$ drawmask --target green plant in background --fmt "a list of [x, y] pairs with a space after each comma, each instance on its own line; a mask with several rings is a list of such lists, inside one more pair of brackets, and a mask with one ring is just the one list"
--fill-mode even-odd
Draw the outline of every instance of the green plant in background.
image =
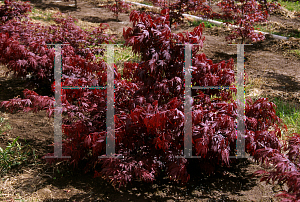
[[254, 26], [255, 29], [259, 31], [265, 32], [269, 32], [268, 33], [282, 36], [289, 37], [300, 38], [300, 32], [297, 30], [292, 30], [288, 32], [290, 33], [284, 33], [276, 31], [272, 31], [273, 26], [271, 25], [266, 26], [264, 25], [258, 25]]
[[[280, 0], [276, 1], [275, 2], [277, 2], [282, 6], [289, 10], [290, 11], [295, 11], [299, 12], [300, 10], [300, 5], [299, 1], [294, 1], [296, 2], [291, 1], [287, 1]], [[274, 3], [274, 1], [275, 0], [270, 0], [273, 1]]]
[[131, 47], [127, 47], [121, 48], [123, 47], [117, 47], [115, 50], [115, 60], [116, 62], [118, 61], [127, 62], [131, 61], [134, 62], [139, 62], [140, 60], [140, 56], [133, 53], [131, 49]]
[[290, 101], [286, 101], [280, 98], [279, 98], [275, 97], [277, 98], [272, 98], [271, 101], [277, 106], [276, 115], [280, 117], [287, 126], [288, 128], [288, 134], [296, 133], [300, 133], [300, 106]]
[[6, 131], [11, 129], [11, 126], [7, 123], [5, 121], [3, 117], [0, 117], [0, 135], [1, 135]]
[[277, 31], [273, 32], [270, 32], [273, 34], [282, 36], [289, 37], [300, 38], [300, 33], [299, 33], [295, 31], [296, 32], [291, 32], [287, 34], [284, 33], [283, 35], [281, 32], [275, 32]]
[[33, 8], [31, 13], [30, 14], [30, 18], [35, 20], [39, 20], [47, 22], [49, 22], [53, 20], [52, 13], [43, 11], [40, 11], [35, 8]]
[[294, 55], [299, 58], [300, 58], [300, 49], [295, 49], [293, 50], [288, 50], [287, 52]]
[[27, 159], [26, 155], [22, 150], [21, 144], [17, 142], [17, 141], [19, 137], [12, 142], [13, 143], [8, 143], [9, 145], [4, 149], [0, 147], [0, 170], [2, 174], [8, 171], [11, 167], [22, 164]]
[[[140, 62], [141, 58], [141, 56], [132, 52], [131, 47], [114, 46], [114, 62], [118, 68], [118, 70], [121, 74], [122, 75], [123, 68], [124, 66], [124, 62]], [[96, 55], [99, 59], [103, 59], [106, 63], [107, 61], [107, 60], [106, 56]], [[125, 44], [121, 42], [123, 41], [118, 41], [120, 42], [116, 42], [116, 44]]]
[[150, 1], [144, 1], [140, 3], [147, 5], [152, 6], [153, 6], [153, 3]]
[[214, 24], [206, 21], [198, 20], [192, 20], [194, 21], [189, 21], [189, 25], [194, 27], [198, 26], [203, 23], [204, 24], [206, 28], [210, 28], [216, 26], [218, 26]]
[[216, 21], [223, 22], [224, 23], [229, 22], [230, 24], [234, 24], [234, 20], [229, 20], [217, 19], [213, 19]]
[[131, 47], [116, 47], [115, 50], [115, 58], [114, 56], [115, 63], [118, 68], [118, 71], [123, 75], [124, 62], [137, 62], [137, 63], [141, 61], [141, 56], [133, 53], [131, 49]]
[[274, 26], [270, 25], [266, 26], [265, 24], [265, 26], [263, 25], [258, 24], [254, 26], [255, 29], [259, 31], [266, 32], [270, 32], [270, 29]]
[[50, 22], [48, 21], [52, 21], [52, 17], [51, 16], [47, 16], [43, 15], [45, 16], [41, 15], [37, 15], [39, 16], [32, 16], [31, 18], [35, 20], [40, 20]]
[[[27, 156], [27, 160], [29, 164], [29, 161], [31, 165], [35, 165], [39, 164], [38, 158], [39, 159], [38, 155], [36, 153], [35, 147], [34, 149], [30, 144], [30, 142], [27, 142], [26, 139], [23, 139], [24, 142], [25, 140], [25, 144], [22, 149], [24, 151], [23, 154]], [[29, 158], [30, 157], [32, 158]]]

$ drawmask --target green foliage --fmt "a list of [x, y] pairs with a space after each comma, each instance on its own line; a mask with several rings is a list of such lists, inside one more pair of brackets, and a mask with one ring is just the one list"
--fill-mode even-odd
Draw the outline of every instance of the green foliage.
[[35, 20], [47, 21], [48, 22], [52, 20], [51, 16], [45, 16], [47, 17], [41, 15], [37, 16], [30, 17]]
[[263, 25], [257, 25], [253, 27], [255, 28], [255, 29], [259, 31], [265, 32], [269, 32], [268, 33], [277, 35], [282, 36], [289, 37], [300, 38], [300, 33], [299, 31], [294, 29], [295, 30], [291, 30], [287, 33], [283, 33], [279, 31], [272, 31], [273, 27], [273, 25], [267, 25], [269, 26]]
[[147, 5], [152, 6], [153, 6], [153, 3], [149, 1], [144, 1], [140, 3]]
[[22, 164], [26, 159], [27, 161], [26, 153], [23, 152], [21, 144], [17, 142], [17, 141], [19, 137], [12, 142], [13, 143], [8, 143], [9, 145], [4, 149], [0, 147], [0, 169], [1, 173], [4, 173], [14, 166]]
[[210, 28], [216, 26], [218, 26], [214, 24], [206, 21], [198, 20], [192, 20], [194, 21], [189, 21], [189, 25], [195, 27], [196, 27], [203, 23], [206, 28]]
[[276, 113], [276, 115], [280, 117], [287, 126], [288, 128], [288, 134], [295, 133], [300, 133], [300, 106], [295, 103], [283, 100], [284, 99], [278, 98], [274, 98], [273, 97], [272, 102], [276, 104], [277, 108]]
[[270, 32], [273, 34], [282, 36], [289, 37], [300, 38], [300, 33], [295, 32], [291, 32], [288, 34], [283, 34], [280, 32]]
[[115, 53], [115, 61], [118, 62], [116, 61], [128, 62], [130, 61], [135, 62], [139, 62], [141, 60], [140, 56], [133, 53], [131, 49], [131, 47], [125, 47], [123, 48], [116, 48]]
[[300, 5], [299, 1], [293, 1], [295, 2], [291, 1], [287, 1], [279, 0], [277, 2], [290, 11], [295, 11], [299, 12], [300, 10]]
[[[120, 73], [123, 74], [124, 62], [137, 62], [137, 63], [141, 61], [141, 56], [137, 54], [133, 53], [132, 48], [130, 47], [114, 46], [114, 62], [116, 65]], [[106, 63], [107, 62], [107, 58], [106, 57], [101, 55], [97, 55], [97, 56], [99, 59], [103, 59]], [[124, 44], [124, 42], [120, 41], [121, 42], [117, 42], [117, 44]]]
[[3, 117], [0, 117], [0, 134], [1, 136], [3, 132], [4, 133], [6, 131], [11, 129], [11, 126], [7, 123], [5, 121]]
[[231, 24], [234, 24], [234, 20], [227, 20], [219, 19], [215, 19], [213, 20], [225, 23], [227, 22]]
[[30, 17], [31, 19], [43, 21], [48, 22], [53, 21], [54, 18], [52, 17], [52, 13], [44, 11], [37, 10], [36, 8], [33, 8], [32, 13], [31, 11]]
[[299, 58], [300, 58], [300, 49], [295, 49], [293, 50], [288, 50], [288, 53], [292, 54]]

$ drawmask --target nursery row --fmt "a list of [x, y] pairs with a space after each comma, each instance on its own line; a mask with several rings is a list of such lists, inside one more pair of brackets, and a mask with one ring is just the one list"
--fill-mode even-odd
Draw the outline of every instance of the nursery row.
[[[220, 19], [228, 24], [236, 26], [226, 38], [226, 40], [232, 41], [237, 39], [244, 43], [248, 41], [254, 42], [264, 40], [265, 36], [261, 33], [254, 32], [254, 26], [259, 23], [266, 22], [273, 11], [281, 8], [280, 4], [268, 2], [264, 0], [255, 1], [257, 0], [246, 1], [242, 0], [237, 1], [229, 0], [224, 0], [217, 4], [221, 11], [219, 12], [214, 12], [211, 6], [207, 4], [207, 1], [199, 0], [178, 0], [172, 1], [150, 0], [149, 2], [159, 8], [160, 8], [162, 14], [169, 15], [169, 26], [177, 25], [183, 22], [184, 16], [183, 14], [190, 14], [207, 19]], [[110, 9], [118, 19], [118, 14], [122, 12], [128, 12], [130, 8], [130, 4], [120, 0], [116, 0], [113, 5], [110, 4], [105, 7]]]

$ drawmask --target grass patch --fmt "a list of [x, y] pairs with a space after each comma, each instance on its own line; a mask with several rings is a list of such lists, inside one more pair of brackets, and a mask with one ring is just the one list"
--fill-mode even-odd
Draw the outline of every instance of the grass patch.
[[288, 129], [287, 134], [284, 133], [284, 137], [285, 136], [288, 134], [296, 133], [300, 133], [300, 107], [294, 102], [290, 101], [286, 101], [281, 98], [272, 98], [271, 101], [277, 106], [276, 115], [282, 119], [285, 124], [286, 124]]
[[153, 6], [153, 3], [149, 1], [145, 1], [141, 2], [141, 4], [150, 5], [148, 6]]
[[[27, 144], [23, 147], [18, 141], [19, 137], [17, 137], [10, 143], [8, 143], [8, 147], [7, 145], [5, 149], [0, 147], [0, 176], [8, 172], [12, 167], [17, 166], [27, 161], [29, 156], [32, 156], [35, 162], [33, 163], [36, 163], [37, 157], [35, 154], [35, 150], [30, 149]], [[4, 136], [6, 131], [12, 129], [10, 125], [5, 121], [3, 117], [0, 117], [0, 136]]]
[[225, 23], [227, 22], [231, 24], [234, 24], [236, 22], [233, 20], [227, 20], [219, 19], [215, 19], [213, 20]]
[[6, 131], [11, 129], [11, 126], [5, 121], [3, 117], [0, 117], [0, 136], [3, 135], [4, 131], [5, 133]]
[[272, 25], [268, 25], [271, 27], [268, 27], [264, 25], [262, 25], [258, 24], [254, 26], [255, 29], [259, 31], [268, 32], [272, 31], [269, 29], [272, 28]]
[[133, 53], [131, 47], [116, 47], [115, 52], [115, 58], [114, 56], [115, 64], [117, 65], [119, 73], [120, 72], [122, 76], [123, 74], [124, 62], [139, 62], [141, 61], [141, 57], [140, 56]]
[[32, 16], [31, 19], [45, 21], [45, 22], [49, 22], [53, 19], [52, 18], [48, 16], [48, 17], [43, 16], [39, 15], [40, 16]]
[[290, 32], [287, 34], [279, 32], [275, 32], [277, 31], [273, 32], [270, 32], [273, 34], [282, 36], [289, 37], [300, 38], [300, 33], [298, 32], [293, 32], [295, 31], [291, 32]]
[[23, 148], [20, 143], [17, 142], [17, 141], [19, 137], [15, 139], [14, 139], [12, 143], [8, 143], [8, 146], [4, 149], [0, 147], [0, 170], [2, 174], [5, 173], [14, 166], [20, 165], [21, 164], [25, 161], [27, 160], [27, 156], [26, 152], [23, 151]]
[[54, 23], [54, 18], [52, 16], [53, 14], [57, 12], [57, 11], [52, 10], [48, 10], [44, 11], [33, 7], [32, 11], [33, 12], [29, 13], [29, 17], [33, 20], [40, 21], [38, 22], [43, 22], [47, 24], [51, 24]]
[[188, 21], [189, 25], [189, 26], [193, 26], [194, 27], [198, 26], [203, 23], [206, 28], [210, 28], [216, 26], [218, 26], [214, 24], [206, 21], [198, 20], [191, 20], [193, 21]]
[[[118, 46], [114, 46], [114, 62], [118, 69], [118, 72], [122, 74], [121, 75], [123, 74], [124, 62], [137, 62], [137, 63], [141, 61], [141, 56], [138, 54], [134, 54], [131, 47]], [[104, 56], [100, 55], [97, 55], [96, 57], [101, 60], [103, 59], [106, 63], [107, 61], [106, 53]], [[116, 42], [118, 43], [116, 44], [122, 44], [120, 43]], [[105, 48], [104, 46], [103, 48]]]
[[293, 50], [289, 50], [287, 51], [288, 53], [293, 55], [300, 59], [300, 49], [295, 49]]
[[263, 83], [263, 79], [261, 78], [253, 78], [253, 79], [249, 77], [249, 79], [246, 83], [245, 88], [245, 92], [246, 96], [251, 96], [249, 97], [255, 98], [259, 97], [261, 95], [261, 91], [260, 89]]
[[279, 1], [275, 1], [277, 2], [282, 6], [286, 8], [287, 10], [291, 11], [295, 11], [299, 12], [300, 10], [300, 3], [299, 1], [291, 2], [293, 1], [289, 1], [277, 0]]
[[131, 49], [133, 48], [129, 47], [118, 47], [117, 49], [116, 47], [115, 54], [115, 61], [118, 62], [118, 61], [127, 62], [131, 61], [132, 62], [139, 62], [141, 60], [140, 56], [137, 55], [133, 53]]
[[272, 25], [255, 25], [254, 28], [259, 31], [265, 32], [269, 32], [268, 33], [282, 36], [289, 37], [300, 38], [300, 32], [297, 30], [288, 30], [288, 32], [287, 33], [283, 33], [279, 31], [276, 31], [276, 27], [275, 26], [271, 24]]

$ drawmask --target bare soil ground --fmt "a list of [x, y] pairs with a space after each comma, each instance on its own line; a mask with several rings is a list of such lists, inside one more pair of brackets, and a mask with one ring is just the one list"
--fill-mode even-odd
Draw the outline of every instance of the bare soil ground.
[[[19, 136], [22, 146], [26, 144], [35, 151], [38, 158], [29, 159], [29, 163], [12, 169], [7, 175], [3, 176], [0, 185], [0, 201], [13, 201], [20, 199], [27, 201], [170, 201], [277, 201], [278, 199], [274, 197], [282, 188], [278, 186], [262, 183], [256, 177], [250, 178], [254, 171], [263, 168], [250, 159], [242, 160], [237, 167], [222, 169], [213, 176], [207, 176], [194, 172], [188, 185], [184, 187], [172, 185], [167, 179], [160, 179], [152, 184], [134, 182], [125, 189], [115, 190], [110, 184], [99, 178], [94, 178], [92, 173], [81, 173], [80, 168], [85, 165], [79, 165], [79, 168], [74, 170], [64, 163], [59, 163], [55, 165], [47, 165], [40, 158], [54, 149], [50, 145], [53, 141], [53, 118], [48, 119], [44, 111], [37, 113], [5, 113], [1, 111], [0, 115], [6, 119], [12, 128], [0, 136], [0, 145], [3, 149], [8, 142]], [[288, 53], [287, 50], [300, 49], [300, 41], [295, 39], [287, 41], [279, 41], [268, 37], [267, 40], [245, 47], [245, 70], [249, 77], [252, 91], [247, 94], [254, 96], [280, 97], [295, 101], [295, 106], [299, 106], [300, 82], [300, 60], [299, 56]], [[122, 40], [123, 27], [130, 26], [128, 14], [120, 14], [119, 21], [115, 20], [112, 13], [103, 8], [99, 8], [85, 2], [78, 2], [79, 9], [75, 9], [69, 6], [70, 2], [48, 2], [34, 5], [43, 9], [55, 8], [87, 23], [109, 23], [111, 32]], [[207, 56], [215, 62], [232, 58], [236, 59], [236, 47], [228, 45], [225, 40], [226, 28], [214, 27], [204, 31], [205, 40], [203, 51]], [[17, 96], [22, 97], [22, 92], [26, 87], [26, 80], [16, 79], [11, 76], [6, 77], [3, 73], [7, 70], [3, 65], [0, 69], [0, 101], [8, 100]], [[270, 17], [275, 21], [289, 27], [289, 23], [293, 22], [293, 28], [299, 28], [300, 18], [286, 19], [281, 13]], [[186, 24], [177, 28], [176, 32], [191, 30]], [[36, 89], [39, 94], [47, 93], [41, 89]]]

